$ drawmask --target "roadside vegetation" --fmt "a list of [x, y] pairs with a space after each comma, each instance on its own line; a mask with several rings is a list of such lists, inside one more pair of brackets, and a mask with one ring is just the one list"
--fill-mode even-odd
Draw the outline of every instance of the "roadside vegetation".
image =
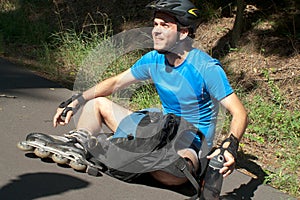
[[[300, 29], [300, 11], [296, 1], [289, 0], [264, 3], [253, 1], [246, 1], [245, 16], [245, 27], [237, 46], [233, 47], [229, 45], [230, 31], [233, 26], [235, 11], [235, 5], [230, 1], [204, 1], [203, 5], [204, 20], [199, 27], [194, 43], [213, 56], [221, 60], [231, 82], [247, 108], [249, 115], [249, 126], [240, 145], [238, 168], [245, 170], [254, 178], [259, 180], [295, 197], [300, 197], [300, 102]], [[148, 1], [133, 1], [129, 3], [122, 1], [108, 1], [100, 7], [95, 0], [86, 1], [40, 0], [1, 0], [0, 5], [0, 56], [14, 62], [21, 63], [42, 76], [55, 81], [71, 89], [81, 90], [91, 86], [97, 82], [128, 68], [149, 49], [139, 49], [134, 51], [118, 54], [109, 39], [124, 30], [129, 30], [137, 27], [150, 26], [149, 19], [150, 15], [143, 8]], [[150, 82], [129, 91], [130, 95], [125, 92], [120, 92], [112, 97], [130, 107], [136, 109], [153, 106], [159, 106], [159, 100], [153, 87]], [[223, 132], [226, 132], [228, 125], [225, 125]], [[98, 61], [92, 63], [88, 58]]]

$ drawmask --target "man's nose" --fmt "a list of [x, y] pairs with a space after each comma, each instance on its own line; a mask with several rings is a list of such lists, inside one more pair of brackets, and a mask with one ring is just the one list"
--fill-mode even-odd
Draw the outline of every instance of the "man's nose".
[[152, 31], [154, 34], [158, 34], [162, 32], [161, 29], [161, 27], [159, 26], [154, 26]]

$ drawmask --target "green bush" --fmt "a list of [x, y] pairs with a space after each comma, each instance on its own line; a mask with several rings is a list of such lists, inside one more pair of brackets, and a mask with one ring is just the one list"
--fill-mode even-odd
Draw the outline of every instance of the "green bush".
[[[44, 40], [45, 42], [53, 30], [53, 28], [49, 25], [49, 21], [47, 18], [49, 11], [46, 10], [49, 6], [50, 2], [45, 0], [39, 1], [0, 1], [0, 8], [2, 8], [0, 14], [0, 29], [3, 35], [4, 42], [23, 44], [31, 44], [40, 45]], [[40, 10], [44, 10], [43, 15], [38, 14]]]

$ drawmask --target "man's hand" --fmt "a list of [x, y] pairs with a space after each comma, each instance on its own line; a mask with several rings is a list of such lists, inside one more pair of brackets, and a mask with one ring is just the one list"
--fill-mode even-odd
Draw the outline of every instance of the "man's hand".
[[[71, 118], [73, 115], [73, 111], [71, 110], [67, 111], [69, 112], [64, 113], [64, 110], [67, 108], [57, 108], [56, 114], [54, 115], [53, 120], [53, 126], [56, 127], [58, 126], [56, 125], [62, 125], [62, 126], [66, 125], [70, 122]], [[69, 108], [73, 107], [72, 105], [68, 105]], [[66, 114], [66, 116], [62, 115], [65, 114]]]
[[[230, 153], [226, 150], [225, 149], [224, 155], [225, 163], [224, 161], [223, 168], [221, 168], [219, 172], [222, 174], [224, 178], [228, 176], [232, 173], [235, 168], [235, 166], [236, 162], [232, 154]], [[221, 148], [220, 150], [219, 148], [215, 150], [211, 155], [207, 156], [208, 159], [210, 159], [217, 155], [221, 153]]]
[[80, 107], [86, 103], [86, 101], [82, 95], [82, 93], [79, 93], [72, 96], [72, 97], [65, 101], [60, 104], [53, 118], [53, 126], [55, 127], [58, 125], [64, 125], [68, 124], [71, 118], [76, 112]]
[[53, 118], [53, 126], [56, 127], [58, 126], [56, 125], [60, 125], [62, 126], [67, 125], [70, 121], [73, 115], [73, 110], [71, 109], [76, 107], [72, 105], [74, 104], [72, 103], [70, 104], [69, 104], [67, 108], [71, 108], [67, 111], [69, 112], [66, 112], [65, 108], [57, 108], [56, 112]]

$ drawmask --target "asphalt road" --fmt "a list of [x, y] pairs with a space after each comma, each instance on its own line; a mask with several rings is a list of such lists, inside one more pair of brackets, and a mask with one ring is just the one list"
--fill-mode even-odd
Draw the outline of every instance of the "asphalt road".
[[[138, 183], [132, 184], [122, 182], [106, 175], [95, 177], [90, 176], [84, 173], [77, 172], [70, 168], [60, 166], [48, 160], [43, 160], [36, 158], [17, 149], [16, 146], [17, 142], [24, 140], [26, 135], [31, 132], [41, 132], [51, 134], [62, 134], [71, 130], [75, 127], [72, 123], [66, 127], [52, 128], [52, 117], [59, 103], [71, 96], [71, 91], [61, 87], [57, 84], [35, 75], [21, 67], [4, 60], [0, 59], [0, 123], [1, 133], [0, 148], [1, 152], [0, 161], [0, 200], [29, 200], [36, 199], [59, 200], [68, 200], [66, 199], [79, 200], [85, 199], [92, 200], [154, 200], [163, 199], [182, 200], [187, 198], [190, 190], [188, 186], [174, 189], [164, 188], [159, 185], [154, 183], [147, 177], [142, 177]], [[223, 184], [222, 195], [228, 195], [233, 194], [239, 199], [271, 200], [294, 199], [273, 188], [262, 184], [261, 181], [252, 178], [242, 173], [235, 171], [230, 177], [226, 178]]]

